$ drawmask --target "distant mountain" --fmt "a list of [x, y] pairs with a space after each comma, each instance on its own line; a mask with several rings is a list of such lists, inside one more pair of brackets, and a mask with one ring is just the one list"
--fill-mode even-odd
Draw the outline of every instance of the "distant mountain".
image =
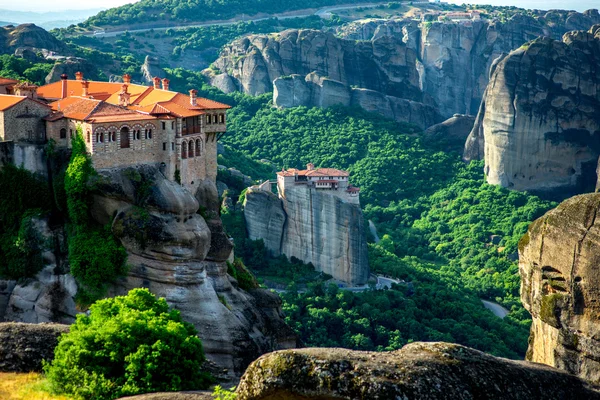
[[0, 22], [0, 26], [10, 25], [11, 24], [16, 25], [26, 23], [33, 23], [46, 29], [51, 29], [55, 28], [66, 27], [72, 24], [76, 24], [84, 21], [88, 18], [95, 15], [101, 11], [101, 8], [93, 8], [95, 9], [75, 10], [66, 10], [58, 12], [42, 12], [17, 11], [0, 9], [0, 14], [4, 20], [5, 19], [12, 22]]

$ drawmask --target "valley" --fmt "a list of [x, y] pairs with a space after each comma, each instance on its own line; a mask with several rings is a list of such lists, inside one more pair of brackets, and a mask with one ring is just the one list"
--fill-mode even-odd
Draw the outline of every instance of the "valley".
[[[198, 2], [144, 0], [96, 15], [80, 24], [48, 32], [33, 25], [0, 28], [0, 100], [20, 98], [0, 109], [0, 258], [0, 319], [47, 329], [39, 322], [85, 323], [119, 334], [83, 315], [81, 311], [110, 309], [104, 301], [152, 303], [150, 295], [166, 299], [161, 309], [203, 344], [193, 363], [202, 361], [202, 371], [225, 385], [240, 382], [237, 399], [267, 399], [270, 392], [288, 398], [356, 398], [355, 389], [376, 396], [422, 393], [432, 399], [445, 398], [423, 382], [434, 376], [452, 393], [460, 393], [465, 382], [488, 387], [487, 368], [518, 389], [489, 398], [516, 399], [528, 390], [552, 398], [563, 398], [565, 388], [595, 399], [598, 376], [595, 260], [598, 246], [596, 223], [600, 123], [600, 15], [598, 11], [528, 10], [513, 7], [461, 6], [443, 3], [355, 3], [314, 0], [308, 3], [266, 2], [257, 14], [255, 2], [206, 3], [200, 16]], [[141, 383], [121, 384], [125, 373], [92, 383], [98, 398], [117, 398], [106, 387], [119, 384], [119, 395], [144, 393]], [[82, 378], [86, 372], [57, 363], [43, 368], [58, 395], [57, 380], [72, 385], [63, 368]], [[162, 348], [127, 366], [132, 381], [166, 349]], [[377, 380], [389, 358], [407, 369], [389, 372], [393, 383], [382, 385]], [[339, 372], [301, 375], [316, 363]], [[361, 372], [356, 381], [344, 372], [347, 364]], [[171, 390], [194, 389], [176, 378]], [[195, 377], [198, 389], [208, 387], [209, 378]], [[539, 362], [558, 370], [498, 358]], [[307, 379], [302, 388], [293, 382], [299, 376]], [[446, 358], [459, 367], [446, 371]], [[18, 115], [8, 111], [28, 104]], [[43, 371], [38, 364], [22, 371]], [[518, 370], [532, 378], [521, 382]], [[419, 364], [432, 366], [422, 375]]]

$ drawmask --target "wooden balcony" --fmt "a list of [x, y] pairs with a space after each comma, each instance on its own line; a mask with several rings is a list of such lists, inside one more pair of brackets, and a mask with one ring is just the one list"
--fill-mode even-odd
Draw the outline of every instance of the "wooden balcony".
[[194, 127], [183, 128], [182, 131], [182, 135], [189, 135], [194, 134], [201, 133], [201, 127], [199, 126], [192, 126]]

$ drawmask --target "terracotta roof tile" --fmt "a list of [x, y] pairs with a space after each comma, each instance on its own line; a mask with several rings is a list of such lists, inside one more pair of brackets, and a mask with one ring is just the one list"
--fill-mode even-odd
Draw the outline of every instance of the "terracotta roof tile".
[[289, 169], [286, 171], [281, 171], [276, 174], [283, 176], [293, 176], [297, 174], [299, 176], [322, 177], [328, 176], [347, 177], [349, 176], [349, 172], [332, 168], [314, 168], [316, 169], [308, 170]]
[[4, 111], [10, 108], [19, 103], [27, 98], [26, 96], [3, 95], [0, 95], [0, 111]]
[[7, 85], [16, 84], [19, 82], [16, 80], [8, 78], [4, 78], [0, 77], [0, 85]]

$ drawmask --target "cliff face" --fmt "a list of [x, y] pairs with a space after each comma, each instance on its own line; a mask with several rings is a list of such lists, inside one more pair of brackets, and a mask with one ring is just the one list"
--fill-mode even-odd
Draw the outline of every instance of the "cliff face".
[[[280, 309], [281, 301], [278, 296], [261, 289], [241, 290], [234, 278], [228, 275], [226, 261], [233, 247], [222, 231], [218, 215], [213, 215], [212, 203], [204, 203], [204, 217], [196, 213], [200, 205], [197, 199], [179, 185], [166, 179], [156, 167], [141, 166], [127, 169], [100, 170], [93, 208], [93, 217], [102, 224], [111, 223], [113, 231], [127, 249], [130, 269], [127, 277], [118, 282], [111, 294], [121, 295], [136, 287], [147, 287], [158, 296], [165, 297], [168, 303], [180, 311], [183, 318], [197, 328], [207, 357], [233, 374], [241, 374], [246, 366], [259, 355], [275, 349], [296, 346], [295, 335], [284, 322]], [[211, 199], [212, 190], [207, 182], [197, 196], [204, 200]]]
[[274, 194], [254, 188], [247, 189], [244, 207], [244, 212], [250, 239], [264, 239], [266, 248], [275, 256], [284, 254], [288, 257], [295, 257], [307, 263], [312, 263], [317, 270], [331, 275], [336, 279], [355, 285], [366, 283], [369, 273], [364, 223], [360, 206], [345, 201], [340, 198], [325, 191], [302, 187], [287, 189], [281, 199]]
[[377, 91], [361, 88], [352, 87], [341, 82], [320, 76], [313, 72], [305, 76], [297, 75], [276, 78], [273, 83], [273, 102], [275, 106], [286, 108], [298, 106], [310, 106], [327, 107], [335, 105], [352, 106], [360, 107], [368, 111], [376, 113], [397, 121], [413, 123], [423, 129], [441, 121], [441, 116], [434, 107], [418, 102], [387, 95]]
[[311, 30], [288, 30], [277, 34], [255, 35], [236, 40], [224, 48], [214, 65], [218, 70], [204, 70], [212, 84], [227, 92], [238, 90], [254, 95], [275, 90], [274, 103], [282, 108], [300, 105], [325, 107], [333, 104], [356, 105], [396, 120], [416, 123], [424, 128], [440, 121], [438, 114], [447, 119], [456, 113], [473, 115], [477, 112], [487, 85], [491, 67], [495, 59], [540, 36], [560, 39], [566, 32], [576, 29], [585, 30], [600, 22], [600, 16], [595, 9], [582, 13], [565, 11], [533, 12], [529, 15], [516, 14], [506, 21], [475, 21], [467, 23], [420, 23], [407, 19], [355, 21], [340, 28], [337, 37], [329, 33]]
[[44, 50], [56, 52], [63, 54], [68, 52], [67, 46], [44, 29], [33, 24], [24, 24], [16, 26], [11, 25], [0, 28], [0, 54], [11, 54], [20, 48], [24, 48], [36, 50]]
[[560, 42], [547, 38], [537, 39], [528, 45], [512, 52], [498, 63], [491, 77], [472, 137], [474, 147], [480, 147], [483, 136], [487, 180], [491, 183], [517, 190], [526, 190], [548, 195], [566, 197], [573, 194], [593, 190], [596, 182], [596, 169], [600, 148], [600, 51], [600, 29], [592, 29], [588, 32], [568, 32]]
[[600, 276], [597, 271], [600, 254], [600, 220], [596, 217], [600, 209], [600, 194], [587, 194], [574, 197], [564, 202], [533, 223], [519, 245], [519, 269], [521, 277], [521, 300], [533, 318], [527, 355], [528, 360], [560, 368], [596, 384], [600, 384], [600, 347], [597, 342], [600, 331], [600, 307], [598, 303]]
[[600, 399], [600, 393], [585, 382], [567, 373], [534, 363], [502, 359], [459, 345], [439, 342], [429, 343], [415, 342], [393, 352], [367, 352], [338, 349], [316, 348], [281, 351], [268, 354], [253, 362], [242, 378], [237, 391], [239, 400], [300, 400], [315, 399], [324, 400], [355, 399], [456, 400], [491, 399], [495, 400], [566, 399]]

